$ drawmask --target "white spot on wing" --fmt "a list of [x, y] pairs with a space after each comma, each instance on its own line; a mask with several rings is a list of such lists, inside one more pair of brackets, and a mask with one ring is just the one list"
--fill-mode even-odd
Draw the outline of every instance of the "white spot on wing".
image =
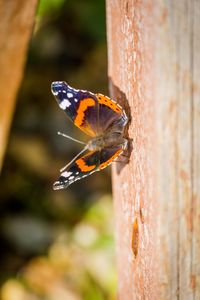
[[65, 110], [65, 109], [71, 105], [71, 103], [68, 99], [64, 99], [59, 105], [61, 109]]
[[66, 172], [61, 173], [61, 177], [62, 176], [66, 178], [68, 178], [72, 173], [73, 172], [69, 172], [65, 171]]
[[73, 94], [69, 92], [68, 91], [67, 96], [68, 98], [72, 98], [73, 96]]

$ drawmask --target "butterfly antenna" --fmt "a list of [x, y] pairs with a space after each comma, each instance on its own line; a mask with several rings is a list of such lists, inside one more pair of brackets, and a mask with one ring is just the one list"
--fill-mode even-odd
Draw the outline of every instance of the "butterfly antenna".
[[72, 138], [72, 137], [60, 132], [58, 132], [58, 135], [60, 135], [64, 137], [74, 141], [78, 143], [86, 145], [87, 144], [74, 138]]
[[88, 149], [87, 145], [72, 159], [66, 166], [64, 166], [61, 170], [60, 168], [60, 172], [62, 172], [71, 164], [84, 152]]

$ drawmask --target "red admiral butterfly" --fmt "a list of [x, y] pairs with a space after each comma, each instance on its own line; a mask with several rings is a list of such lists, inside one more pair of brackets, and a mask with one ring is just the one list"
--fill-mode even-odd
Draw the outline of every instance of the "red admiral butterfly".
[[[128, 121], [128, 119], [125, 112], [120, 105], [108, 97], [101, 94], [94, 94], [88, 91], [74, 89], [65, 82], [62, 81], [52, 82], [52, 92], [56, 99], [61, 109], [63, 109], [71, 121], [84, 132], [92, 138], [86, 145], [82, 151], [69, 163], [65, 167], [61, 169], [61, 174], [58, 180], [54, 183], [53, 188], [55, 190], [66, 188], [75, 181], [87, 176], [106, 167], [112, 162], [127, 148], [128, 140], [123, 137], [124, 133], [124, 129]], [[81, 156], [81, 154], [86, 151], [86, 153]], [[63, 134], [61, 134], [64, 136], [69, 137]]]

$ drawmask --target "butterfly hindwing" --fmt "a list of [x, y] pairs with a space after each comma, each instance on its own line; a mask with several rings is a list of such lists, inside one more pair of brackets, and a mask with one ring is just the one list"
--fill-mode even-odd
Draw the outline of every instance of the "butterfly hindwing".
[[99, 109], [98, 126], [99, 132], [106, 132], [114, 126], [118, 124], [124, 125], [127, 121], [127, 118], [125, 114], [120, 105], [108, 97], [103, 95], [104, 94], [94, 94], [97, 98], [99, 105]]
[[100, 151], [89, 151], [84, 155], [79, 158], [74, 162], [70, 165], [68, 167], [64, 172], [62, 172], [58, 180], [58, 181], [55, 182], [53, 186], [54, 190], [63, 189], [68, 187], [68, 186], [76, 181], [88, 176], [94, 172], [103, 169], [113, 162], [123, 151], [122, 147], [120, 146], [115, 146], [117, 147], [113, 147], [105, 148]]
[[74, 182], [83, 178], [91, 174], [97, 170], [99, 166], [100, 156], [100, 152], [98, 151], [88, 151], [87, 153], [76, 160], [76, 161], [72, 162], [64, 172], [62, 172], [58, 180], [58, 181], [55, 182], [53, 186], [54, 190], [66, 188], [67, 187]]
[[111, 147], [107, 147], [103, 148], [100, 152], [100, 157], [99, 168], [100, 170], [103, 169], [109, 165], [118, 157], [122, 154], [123, 150], [122, 145], [118, 145], [118, 146]]

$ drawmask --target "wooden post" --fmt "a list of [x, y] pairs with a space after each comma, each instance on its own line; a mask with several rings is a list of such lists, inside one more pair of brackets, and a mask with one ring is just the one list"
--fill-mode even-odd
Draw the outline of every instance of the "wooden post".
[[23, 70], [25, 62], [28, 43], [32, 32], [35, 15], [37, 0], [20, 0], [8, 1], [0, 0], [0, 72], [0, 170], [1, 170], [3, 158], [7, 142], [7, 139], [14, 109], [16, 96], [23, 74]]
[[119, 277], [118, 292], [120, 300], [143, 299], [159, 300], [174, 299], [200, 299], [200, 117], [200, 2], [196, 0], [187, 1], [137, 0], [107, 0], [107, 22], [109, 75], [111, 96], [119, 101], [131, 116], [128, 133], [131, 140], [130, 161], [126, 166], [113, 166], [113, 187], [116, 223], [117, 260]]

